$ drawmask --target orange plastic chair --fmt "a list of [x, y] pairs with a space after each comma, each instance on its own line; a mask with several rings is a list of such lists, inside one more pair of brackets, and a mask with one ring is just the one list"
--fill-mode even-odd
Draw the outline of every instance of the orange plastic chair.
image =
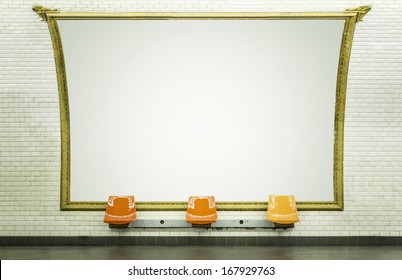
[[109, 224], [109, 227], [128, 227], [128, 225], [136, 219], [136, 207], [135, 203], [134, 196], [110, 196], [107, 204], [106, 211], [104, 219], [104, 222]]
[[273, 222], [276, 228], [290, 228], [294, 227], [294, 223], [299, 222], [298, 211], [297, 213], [296, 203], [295, 199], [293, 195], [286, 196], [270, 195], [269, 198], [267, 216], [266, 216], [269, 221]]
[[207, 226], [217, 221], [217, 212], [216, 207], [215, 200], [213, 196], [190, 196], [188, 202], [188, 206], [187, 210], [186, 217], [187, 222], [192, 223], [192, 225], [202, 225]]

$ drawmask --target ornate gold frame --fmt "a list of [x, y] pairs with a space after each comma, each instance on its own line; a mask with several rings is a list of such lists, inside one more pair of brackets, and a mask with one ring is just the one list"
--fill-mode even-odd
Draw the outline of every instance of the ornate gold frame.
[[[82, 13], [72, 12], [60, 12], [54, 9], [48, 9], [41, 6], [34, 6], [32, 10], [39, 15], [42, 21], [47, 21], [53, 45], [57, 75], [59, 95], [61, 130], [61, 197], [60, 204], [61, 210], [105, 210], [106, 202], [95, 202], [91, 201], [75, 202], [70, 200], [70, 132], [69, 109], [67, 82], [62, 45], [57, 23], [58, 19], [69, 20], [77, 19], [84, 20], [104, 19], [159, 20], [207, 19], [244, 20], [255, 20], [308, 19], [345, 20], [339, 60], [336, 93], [335, 119], [334, 164], [334, 201], [325, 202], [307, 201], [297, 203], [298, 210], [343, 210], [344, 205], [343, 196], [343, 161], [344, 139], [344, 121], [348, 68], [355, 26], [370, 10], [370, 6], [363, 6], [352, 9], [348, 9], [343, 12], [307, 12], [291, 13], [287, 12], [265, 13], [157, 13], [130, 13], [86, 12]], [[137, 202], [137, 210], [161, 211], [168, 210], [168, 211], [183, 210], [187, 209], [187, 202]], [[233, 210], [254, 211], [267, 209], [267, 202], [217, 202], [218, 210]]]

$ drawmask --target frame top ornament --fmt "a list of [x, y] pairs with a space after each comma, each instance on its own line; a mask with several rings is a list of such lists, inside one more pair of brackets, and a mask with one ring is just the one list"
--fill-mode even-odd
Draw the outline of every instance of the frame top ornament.
[[36, 14], [40, 17], [41, 21], [47, 22], [47, 13], [50, 12], [59, 12], [59, 10], [58, 9], [54, 9], [46, 8], [42, 6], [33, 6], [32, 9]]
[[371, 10], [371, 6], [369, 5], [367, 6], [361, 6], [354, 8], [344, 10], [347, 12], [357, 12], [357, 22], [363, 21], [364, 16]]

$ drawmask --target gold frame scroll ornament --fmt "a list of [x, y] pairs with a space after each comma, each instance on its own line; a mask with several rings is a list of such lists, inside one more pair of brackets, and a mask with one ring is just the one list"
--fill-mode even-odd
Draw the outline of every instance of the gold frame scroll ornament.
[[[105, 210], [106, 202], [83, 201], [77, 202], [70, 200], [70, 130], [67, 82], [62, 45], [57, 22], [59, 20], [79, 20], [114, 19], [143, 20], [204, 20], [208, 19], [231, 20], [301, 20], [345, 20], [337, 74], [334, 137], [334, 160], [333, 169], [334, 201], [307, 201], [297, 202], [297, 210], [343, 210], [344, 205], [343, 176], [344, 128], [346, 93], [348, 70], [353, 37], [356, 23], [363, 20], [364, 16], [371, 10], [370, 6], [363, 6], [339, 12], [276, 12], [272, 13], [260, 12], [234, 13], [162, 13], [100, 12], [61, 12], [55, 9], [50, 9], [35, 5], [32, 10], [37, 13], [42, 21], [47, 22], [53, 46], [57, 75], [59, 96], [61, 131], [61, 197], [60, 204], [61, 210]], [[267, 201], [261, 202], [217, 202], [217, 210], [248, 211], [267, 210]], [[185, 210], [188, 202], [137, 202], [137, 210], [148, 211], [164, 211]]]

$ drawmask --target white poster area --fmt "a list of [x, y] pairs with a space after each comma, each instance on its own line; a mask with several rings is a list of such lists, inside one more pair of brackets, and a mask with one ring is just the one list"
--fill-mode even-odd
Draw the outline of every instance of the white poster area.
[[214, 195], [217, 201], [266, 201], [269, 194], [293, 194], [298, 201], [334, 201], [333, 170], [335, 100], [338, 63], [344, 20], [170, 20], [57, 20], [62, 40], [68, 85], [70, 121], [71, 157], [71, 201], [105, 201], [109, 195], [135, 195], [137, 201], [185, 201], [191, 195]]

